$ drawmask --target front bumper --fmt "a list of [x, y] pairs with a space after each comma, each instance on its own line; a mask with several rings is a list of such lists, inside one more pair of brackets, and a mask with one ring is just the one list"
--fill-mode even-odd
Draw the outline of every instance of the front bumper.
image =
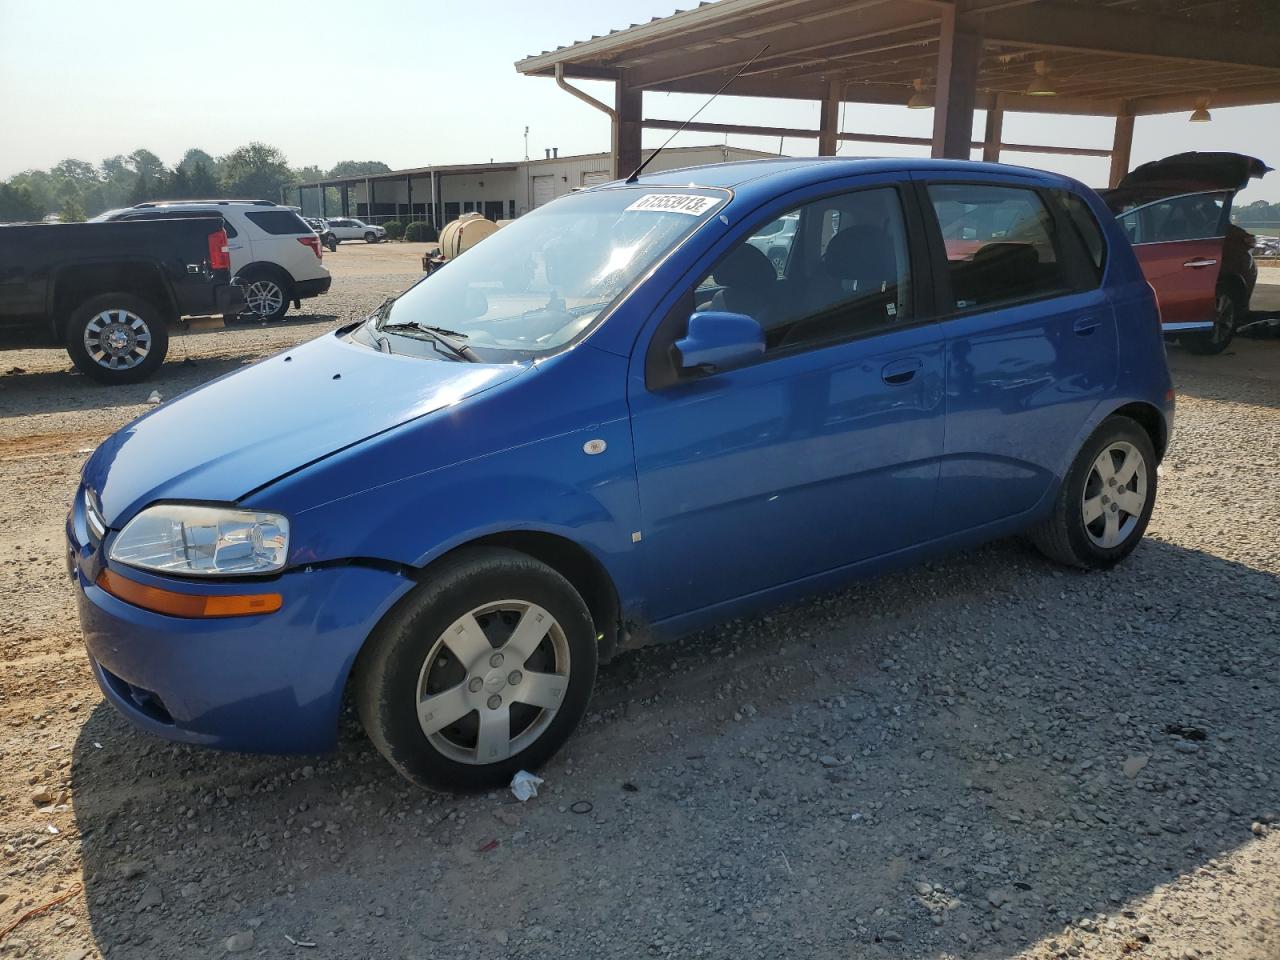
[[[78, 496], [77, 507], [68, 518], [68, 571], [73, 580], [83, 634], [92, 668], [106, 698], [137, 727], [170, 740], [240, 751], [272, 753], [318, 753], [335, 746], [344, 687], [356, 654], [377, 622], [415, 583], [394, 572], [362, 566], [331, 566], [291, 570], [259, 585], [284, 597], [282, 608], [274, 614], [223, 619], [182, 619], [152, 612], [119, 600], [96, 585], [104, 547], [90, 542]], [[120, 568], [127, 577], [149, 585], [192, 592], [245, 592], [247, 584], [180, 581]]]
[[299, 299], [305, 299], [315, 297], [327, 293], [332, 285], [332, 275], [319, 278], [307, 280], [295, 281], [294, 286], [295, 296]]

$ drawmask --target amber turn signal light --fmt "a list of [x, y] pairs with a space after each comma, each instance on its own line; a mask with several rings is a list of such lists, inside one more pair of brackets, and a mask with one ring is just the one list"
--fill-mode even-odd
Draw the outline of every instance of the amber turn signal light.
[[97, 586], [120, 600], [145, 609], [175, 617], [190, 618], [221, 618], [265, 614], [277, 611], [282, 607], [282, 595], [275, 593], [231, 595], [203, 595], [185, 594], [144, 585], [104, 568], [96, 580]]

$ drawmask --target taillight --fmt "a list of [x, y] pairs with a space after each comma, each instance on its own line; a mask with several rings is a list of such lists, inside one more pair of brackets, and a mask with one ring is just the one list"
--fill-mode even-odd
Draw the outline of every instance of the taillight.
[[323, 259], [323, 253], [321, 241], [319, 237], [314, 235], [307, 237], [297, 237], [298, 242], [311, 248], [318, 259]]
[[208, 262], [211, 270], [230, 270], [229, 240], [225, 230], [221, 229], [208, 235]]

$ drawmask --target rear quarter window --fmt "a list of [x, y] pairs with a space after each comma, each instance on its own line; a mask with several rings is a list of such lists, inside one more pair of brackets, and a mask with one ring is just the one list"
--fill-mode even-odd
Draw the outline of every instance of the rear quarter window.
[[314, 232], [303, 220], [291, 211], [254, 211], [245, 213], [246, 218], [267, 233], [274, 235], [308, 235]]
[[1101, 228], [1088, 204], [1078, 196], [1067, 191], [1055, 191], [1055, 195], [1065, 212], [1085, 250], [1087, 258], [1093, 268], [1095, 279], [1101, 280], [1106, 257], [1106, 244]]

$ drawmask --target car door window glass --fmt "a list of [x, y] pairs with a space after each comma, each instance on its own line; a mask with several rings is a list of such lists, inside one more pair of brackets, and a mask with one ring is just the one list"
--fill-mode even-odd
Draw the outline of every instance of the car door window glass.
[[1053, 217], [1037, 193], [1029, 189], [978, 184], [931, 184], [927, 190], [942, 234], [954, 306], [961, 311], [1046, 297], [1070, 289], [1071, 285], [1058, 248]]
[[1106, 245], [1102, 231], [1093, 213], [1083, 199], [1076, 195], [1067, 191], [1055, 191], [1054, 195], [1066, 213], [1082, 244], [1092, 267], [1095, 281], [1101, 281], [1106, 253]]
[[1216, 238], [1223, 236], [1225, 227], [1224, 216], [1227, 196], [1223, 193], [1201, 193], [1164, 199], [1135, 208], [1121, 215], [1119, 220], [1131, 242], [1137, 244]]
[[909, 320], [911, 289], [906, 227], [898, 192], [893, 188], [874, 188], [826, 197], [797, 208], [760, 227], [723, 257], [694, 288], [695, 309], [744, 313], [754, 318], [765, 329], [766, 353], [854, 337]]

